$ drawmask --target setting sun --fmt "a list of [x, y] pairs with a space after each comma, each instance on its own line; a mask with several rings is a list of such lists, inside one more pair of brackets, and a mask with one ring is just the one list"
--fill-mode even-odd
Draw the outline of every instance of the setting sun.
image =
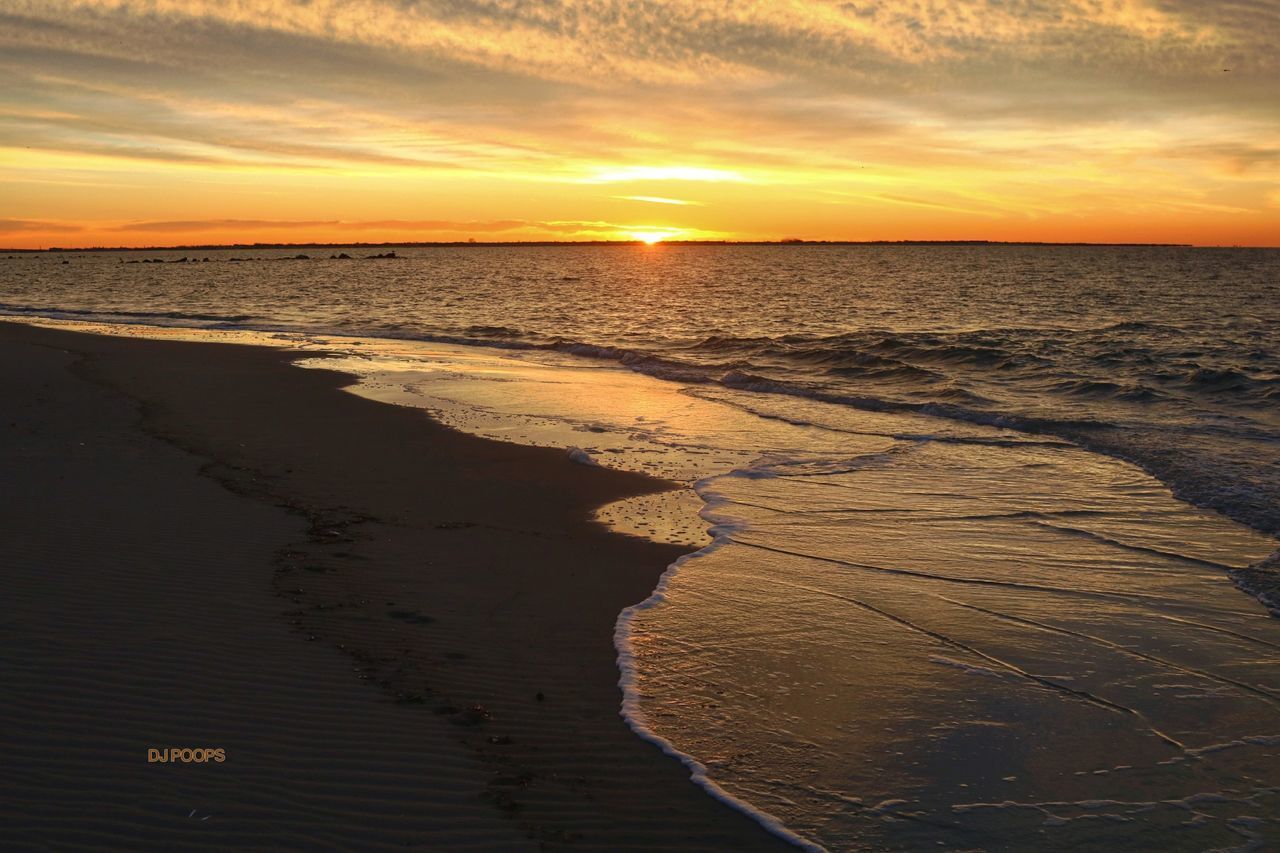
[[671, 236], [668, 232], [646, 231], [635, 231], [630, 234], [631, 238], [649, 245], [653, 245]]

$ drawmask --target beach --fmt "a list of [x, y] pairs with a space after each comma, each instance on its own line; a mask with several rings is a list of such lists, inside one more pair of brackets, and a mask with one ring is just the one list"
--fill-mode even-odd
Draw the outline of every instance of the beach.
[[[290, 366], [297, 352], [259, 347], [107, 337], [7, 323], [0, 325], [6, 417], [3, 469], [6, 593], [4, 597], [3, 820], [9, 838], [34, 847], [92, 843], [131, 848], [350, 847], [755, 849], [783, 846], [756, 823], [696, 789], [686, 768], [636, 736], [622, 721], [613, 631], [619, 611], [648, 597], [668, 563], [687, 550], [610, 532], [589, 517], [602, 503], [670, 488], [642, 475], [574, 464], [561, 451], [488, 441], [439, 426], [421, 412], [341, 393], [346, 374]], [[149, 748], [224, 749], [222, 762], [148, 762]]]

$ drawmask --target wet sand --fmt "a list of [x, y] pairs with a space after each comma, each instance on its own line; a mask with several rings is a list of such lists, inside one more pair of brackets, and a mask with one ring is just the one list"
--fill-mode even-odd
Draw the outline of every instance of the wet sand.
[[[6, 401], [0, 468], [6, 594], [0, 600], [0, 668], [6, 673], [5, 702], [0, 703], [0, 816], [7, 844], [177, 848], [243, 846], [639, 849], [749, 849], [784, 846], [749, 819], [712, 800], [689, 781], [686, 769], [636, 737], [620, 720], [613, 629], [619, 610], [646, 597], [679, 549], [610, 533], [589, 518], [598, 505], [668, 487], [648, 477], [572, 464], [562, 452], [486, 441], [442, 428], [421, 413], [338, 392], [347, 375], [289, 366], [298, 354], [258, 347], [127, 339], [0, 323], [0, 397]], [[223, 763], [148, 764], [147, 749], [167, 747], [223, 748]]]

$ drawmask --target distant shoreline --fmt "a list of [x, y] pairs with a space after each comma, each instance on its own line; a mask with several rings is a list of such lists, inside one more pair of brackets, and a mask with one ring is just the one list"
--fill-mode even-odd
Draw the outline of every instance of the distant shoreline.
[[[497, 247], [566, 247], [599, 246], [630, 247], [647, 244], [638, 240], [590, 240], [586, 241], [492, 241], [340, 242], [185, 244], [162, 246], [150, 246], [15, 248], [0, 248], [0, 254], [26, 254], [167, 251], [251, 250], [264, 249], [335, 249]], [[976, 246], [1130, 248], [1236, 248], [1269, 249], [1278, 247], [1231, 245], [1201, 245], [1186, 243], [1100, 242], [1003, 241], [979, 240], [881, 240], [859, 241], [785, 239], [773, 241], [697, 240], [661, 240], [663, 244], [689, 246]]]

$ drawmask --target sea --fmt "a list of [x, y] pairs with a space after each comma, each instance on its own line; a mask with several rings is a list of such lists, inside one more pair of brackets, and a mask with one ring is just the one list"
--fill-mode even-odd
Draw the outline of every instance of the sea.
[[839, 850], [1265, 849], [1280, 842], [1280, 557], [1280, 251], [1261, 249], [981, 245], [622, 245], [395, 247], [284, 248], [0, 254], [0, 315], [105, 331], [256, 340], [318, 353], [309, 363], [353, 373], [351, 392], [423, 410], [452, 427], [503, 441], [562, 448], [570, 462], [640, 471], [674, 481], [674, 490], [599, 508], [597, 518], [619, 532], [687, 546], [649, 598], [618, 614], [620, 712], [638, 735], [671, 754], [705, 790], [801, 848]]

